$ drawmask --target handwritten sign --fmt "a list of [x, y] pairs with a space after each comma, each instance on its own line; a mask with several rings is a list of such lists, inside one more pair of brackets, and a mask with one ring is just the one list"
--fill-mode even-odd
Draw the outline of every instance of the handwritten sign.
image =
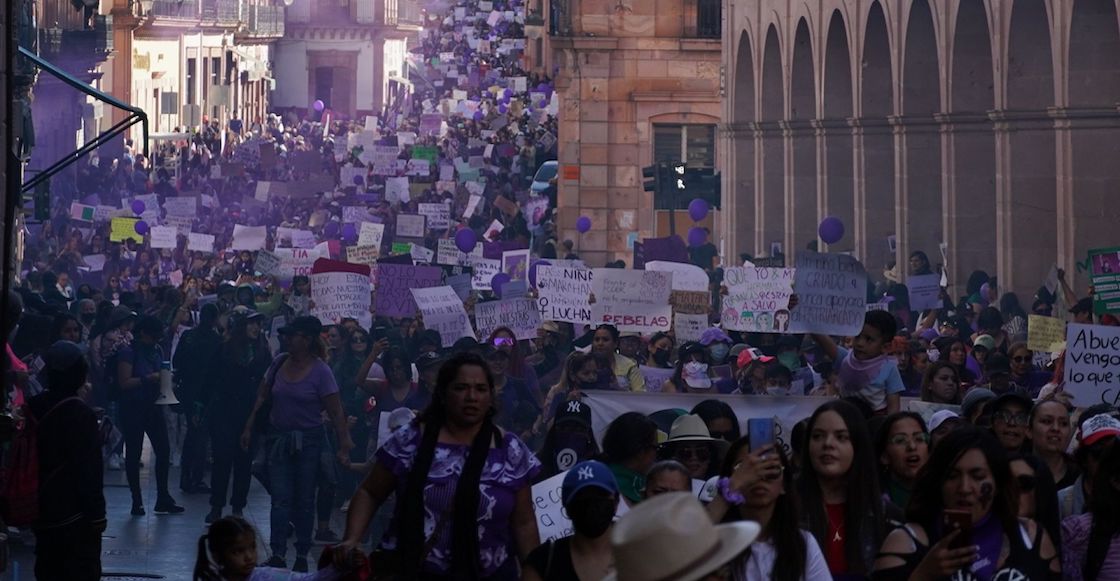
[[1039, 315], [1032, 314], [1028, 316], [1028, 348], [1034, 351], [1040, 351], [1048, 353], [1052, 353], [1061, 351], [1063, 343], [1066, 339], [1066, 322], [1061, 319]]
[[506, 327], [512, 330], [517, 340], [526, 340], [535, 339], [541, 322], [540, 313], [535, 300], [530, 298], [515, 298], [479, 303], [475, 306], [475, 316], [478, 335], [482, 337], [489, 337], [494, 330], [499, 327]]
[[188, 251], [214, 252], [215, 236], [207, 234], [192, 232], [188, 234]]
[[465, 256], [462, 252], [458, 250], [456, 243], [453, 239], [440, 239], [437, 241], [436, 260], [437, 264], [454, 266], [462, 264], [461, 257]]
[[434, 251], [418, 244], [411, 244], [410, 255], [415, 262], [420, 263], [431, 263], [434, 258]]
[[693, 341], [699, 341], [703, 332], [709, 328], [708, 319], [708, 315], [698, 314], [674, 313], [673, 320], [673, 327], [678, 342]]
[[110, 242], [121, 242], [130, 239], [140, 243], [144, 243], [144, 237], [136, 232], [135, 228], [135, 224], [138, 220], [134, 218], [118, 217], [113, 217], [110, 223]]
[[911, 309], [918, 311], [941, 308], [942, 302], [940, 297], [941, 287], [941, 276], [937, 274], [928, 274], [926, 275], [913, 275], [908, 277], [906, 284], [908, 290]]
[[281, 265], [281, 260], [279, 256], [267, 250], [262, 250], [258, 252], [254, 261], [254, 270], [263, 275], [275, 275], [280, 271]]
[[723, 297], [721, 317], [722, 326], [726, 329], [753, 332], [777, 333], [787, 332], [790, 319], [788, 305], [795, 277], [795, 270], [784, 268], [734, 267], [725, 269], [724, 283], [729, 293]]
[[380, 248], [383, 240], [385, 225], [380, 223], [362, 222], [360, 227], [358, 241], [358, 246], [371, 246]]
[[170, 197], [165, 200], [163, 206], [168, 215], [181, 216], [196, 217], [197, 213], [197, 206], [198, 198], [193, 196], [182, 196], [180, 197]]
[[353, 264], [359, 264], [374, 267], [379, 256], [380, 252], [379, 247], [371, 246], [354, 246], [346, 248], [346, 262]]
[[435, 330], [440, 333], [442, 347], [451, 347], [458, 338], [467, 337], [476, 338], [464, 308], [462, 301], [450, 286], [435, 286], [428, 288], [412, 288], [411, 293], [417, 306], [423, 315], [425, 328]]
[[[531, 493], [533, 508], [537, 521], [539, 536], [542, 543], [559, 539], [574, 533], [571, 521], [563, 507], [562, 498], [562, 487], [567, 470], [532, 486]], [[619, 518], [627, 512], [628, 508], [625, 502], [620, 501], [616, 509], [615, 518]]]
[[673, 274], [669, 272], [611, 269], [594, 269], [593, 292], [597, 301], [591, 306], [593, 323], [610, 323], [620, 330], [644, 333], [669, 330], [672, 323], [672, 310], [669, 304]]
[[710, 292], [709, 286], [710, 282], [708, 274], [701, 268], [691, 264], [663, 261], [649, 261], [645, 263], [644, 269], [648, 271], [665, 272], [673, 272], [672, 285], [672, 290], [679, 291]]
[[493, 276], [500, 272], [501, 264], [499, 259], [473, 258], [470, 263], [472, 268], [472, 288], [475, 290], [492, 290], [492, 283]]
[[312, 312], [324, 325], [338, 324], [345, 318], [355, 318], [363, 328], [372, 326], [370, 282], [369, 273], [341, 272], [323, 272], [310, 275], [311, 288]]
[[1067, 346], [1065, 368], [1065, 391], [1073, 396], [1073, 403], [1080, 408], [1099, 403], [1106, 403], [1114, 405], [1120, 400], [1120, 328], [1094, 325], [1069, 324], [1067, 328]]
[[267, 226], [248, 226], [235, 223], [231, 245], [232, 250], [245, 250], [254, 251], [264, 248], [267, 232]]
[[151, 239], [150, 244], [152, 248], [163, 249], [172, 249], [177, 247], [177, 229], [172, 226], [151, 226]]
[[426, 217], [427, 221], [427, 228], [434, 230], [445, 230], [449, 228], [450, 224], [450, 209], [446, 203], [421, 203], [417, 205], [417, 210], [420, 215]]
[[794, 284], [794, 290], [799, 296], [799, 304], [791, 314], [789, 331], [793, 333], [811, 332], [843, 336], [854, 336], [861, 331], [866, 311], [867, 276], [862, 264], [853, 257], [840, 254], [818, 253], [807, 251], [798, 251]]
[[539, 265], [537, 271], [538, 306], [543, 320], [581, 324], [592, 324], [592, 310], [588, 301], [592, 291], [594, 273], [590, 269]]
[[425, 216], [414, 214], [400, 214], [397, 216], [396, 229], [396, 237], [419, 238], [423, 238], [425, 229]]
[[419, 266], [384, 263], [378, 263], [377, 268], [377, 283], [375, 309], [378, 316], [401, 317], [413, 317], [417, 312], [417, 306], [410, 289], [418, 289], [439, 286], [442, 282], [442, 269], [434, 266]]
[[386, 179], [385, 187], [385, 192], [386, 200], [390, 202], [406, 202], [410, 201], [411, 197], [409, 186], [409, 181], [407, 177], [391, 177]]
[[1098, 314], [1113, 313], [1120, 313], [1120, 247], [1094, 249], [1089, 252], [1090, 269], [1094, 295], [1094, 313]]
[[276, 277], [281, 280], [289, 281], [296, 276], [309, 276], [314, 262], [318, 259], [324, 257], [319, 250], [311, 249], [292, 249], [278, 248], [273, 251], [281, 260], [281, 265]]

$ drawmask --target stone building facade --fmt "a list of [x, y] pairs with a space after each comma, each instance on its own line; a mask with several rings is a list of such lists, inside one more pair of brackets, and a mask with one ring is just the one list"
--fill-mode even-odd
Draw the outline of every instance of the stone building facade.
[[[676, 161], [688, 157], [695, 166], [715, 166], [716, 130], [720, 120], [720, 3], [706, 0], [551, 0], [548, 8], [552, 67], [557, 71], [556, 89], [560, 97], [558, 156], [560, 164], [558, 207], [561, 239], [573, 239], [580, 256], [595, 266], [616, 258], [631, 263], [632, 241], [665, 232], [665, 213], [656, 211], [652, 193], [643, 191], [641, 168], [661, 159]], [[580, 214], [592, 218], [591, 231], [581, 235], [574, 228]], [[681, 212], [676, 229], [683, 236], [692, 223]]]
[[[1120, 28], [1115, 0], [821, 0], [813, 2], [728, 0], [725, 6], [723, 66], [727, 76], [720, 147], [725, 206], [723, 221], [726, 252], [765, 251], [777, 240], [788, 249], [806, 248], [823, 216], [841, 217], [848, 232], [830, 251], [852, 251], [875, 273], [891, 259], [903, 265], [911, 251], [922, 250], [939, 263], [939, 243], [946, 243], [949, 277], [959, 293], [972, 269], [998, 274], [1001, 288], [1030, 296], [1055, 262], [1072, 273], [1091, 248], [1117, 244], [1120, 213], [1120, 148]], [[1083, 289], [1087, 278], [1081, 273], [1074, 288]], [[892, 253], [887, 240], [891, 235], [898, 241]]]

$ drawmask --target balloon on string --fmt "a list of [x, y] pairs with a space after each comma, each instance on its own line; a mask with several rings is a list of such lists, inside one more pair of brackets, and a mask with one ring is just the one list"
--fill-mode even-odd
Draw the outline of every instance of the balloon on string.
[[710, 208], [708, 202], [700, 198], [695, 198], [688, 204], [688, 212], [691, 219], [695, 222], [699, 222], [707, 217]]
[[842, 221], [838, 217], [830, 216], [822, 220], [818, 229], [818, 233], [821, 240], [827, 244], [833, 244], [840, 241], [844, 235], [844, 226]]
[[146, 209], [146, 205], [144, 201], [136, 199], [132, 201], [130, 206], [134, 214], [139, 215], [143, 213]]
[[528, 273], [528, 279], [531, 286], [535, 288], [537, 285], [537, 275], [539, 266], [551, 266], [552, 263], [546, 260], [536, 260], [531, 263]]
[[149, 226], [147, 222], [143, 220], [140, 220], [134, 223], [134, 228], [137, 234], [144, 235], [149, 232]]
[[484, 115], [482, 111], [478, 109], [473, 115], [473, 119], [476, 121], [480, 121], [483, 119]]
[[322, 100], [316, 99], [313, 103], [313, 109], [317, 112], [321, 112], [325, 109], [325, 105]]
[[507, 100], [511, 97], [513, 96], [514, 92], [511, 88], [506, 88], [503, 92], [503, 96], [507, 98]]
[[470, 253], [474, 248], [477, 242], [477, 237], [475, 232], [469, 228], [462, 228], [456, 232], [455, 239], [456, 246], [462, 253]]
[[493, 291], [498, 298], [502, 298], [502, 288], [504, 284], [510, 282], [511, 278], [509, 274], [503, 272], [499, 272], [492, 277], [491, 286]]
[[498, 109], [499, 113], [504, 114], [508, 111], [508, 106], [504, 103], [498, 105]]
[[707, 235], [703, 228], [699, 227], [691, 227], [687, 235], [689, 247], [699, 247], [705, 243]]
[[347, 223], [342, 226], [341, 232], [341, 236], [343, 240], [350, 242], [356, 241], [358, 236], [357, 235], [357, 231], [355, 225], [351, 223]]
[[359, 186], [363, 184], [365, 180], [363, 175], [354, 175], [353, 180], [354, 184]]
[[576, 228], [579, 233], [585, 233], [591, 229], [592, 223], [591, 219], [586, 216], [580, 216], [576, 222]]
[[339, 233], [339, 223], [332, 221], [327, 223], [324, 227], [323, 232], [326, 237], [335, 238]]

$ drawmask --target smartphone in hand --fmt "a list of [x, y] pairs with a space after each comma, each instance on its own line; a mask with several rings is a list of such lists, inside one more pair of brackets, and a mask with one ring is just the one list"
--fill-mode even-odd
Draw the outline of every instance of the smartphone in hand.
[[748, 421], [748, 434], [751, 452], [759, 450], [765, 447], [774, 445], [775, 441], [775, 427], [773, 418], [750, 418]]
[[969, 511], [945, 509], [942, 514], [942, 522], [943, 534], [946, 536], [956, 530], [959, 530], [959, 534], [950, 545], [950, 549], [957, 549], [971, 546], [974, 544], [972, 538], [972, 516]]

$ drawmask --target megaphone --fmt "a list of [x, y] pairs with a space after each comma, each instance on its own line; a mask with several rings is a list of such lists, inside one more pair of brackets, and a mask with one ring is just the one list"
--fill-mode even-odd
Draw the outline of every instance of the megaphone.
[[160, 371], [160, 392], [155, 402], [158, 405], [172, 405], [180, 403], [175, 396], [173, 389], [172, 372], [170, 362], [163, 362]]

